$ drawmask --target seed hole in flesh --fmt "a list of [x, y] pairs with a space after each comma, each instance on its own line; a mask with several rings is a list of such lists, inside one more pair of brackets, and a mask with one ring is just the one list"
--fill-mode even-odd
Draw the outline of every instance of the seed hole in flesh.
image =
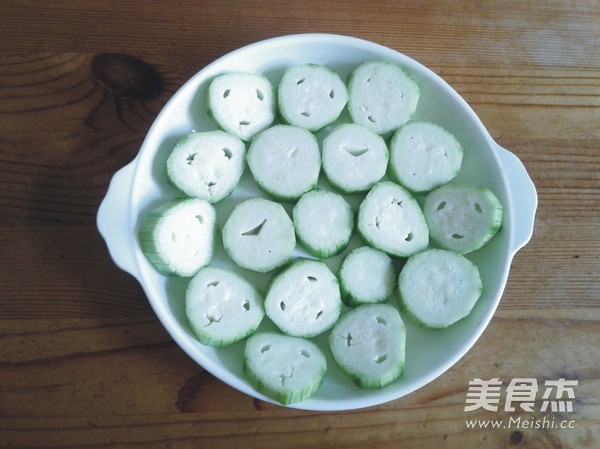
[[223, 98], [227, 98], [230, 94], [231, 90], [230, 92], [230, 89], [226, 89], [223, 93]]
[[310, 358], [310, 354], [307, 350], [303, 349], [300, 352], [302, 356], [304, 356], [306, 358]]
[[243, 120], [239, 122], [240, 129], [243, 126], [247, 126], [251, 123], [250, 122], [246, 120]]
[[250, 309], [250, 302], [247, 300], [245, 300], [242, 305], [242, 306], [245, 311], [249, 311]]
[[317, 280], [317, 278], [313, 276], [307, 276], [308, 281], [312, 282], [316, 282]]
[[284, 301], [281, 301], [279, 305], [280, 309], [283, 311], [285, 311], [286, 305]]
[[300, 85], [306, 81], [304, 80], [306, 79], [302, 78], [296, 81], [297, 86], [298, 85]]
[[188, 165], [192, 165], [192, 164], [194, 160], [197, 155], [197, 153], [192, 153], [191, 155], [190, 153], [186, 159], [186, 161]]
[[264, 95], [262, 91], [258, 89], [256, 89], [256, 95], [259, 101], [263, 101], [264, 99]]
[[351, 343], [352, 337], [351, 333], [349, 333], [345, 336], [346, 344], [347, 346], [351, 346], [352, 345]]
[[319, 319], [323, 314], [323, 311], [320, 311], [316, 314], [315, 319]]
[[355, 157], [358, 157], [368, 152], [370, 148], [355, 148], [343, 147], [344, 150], [351, 155]]
[[265, 218], [262, 222], [253, 228], [245, 232], [240, 233], [243, 236], [258, 236], [261, 230], [265, 224], [267, 220]]
[[380, 324], [386, 325], [386, 320], [382, 317], [378, 316], [377, 318], [376, 316], [376, 321], [379, 325]]
[[271, 346], [272, 345], [264, 345], [260, 350], [261, 353], [264, 353], [270, 350]]
[[204, 220], [204, 219], [202, 215], [196, 215], [195, 217], [197, 221], [201, 224], [203, 224]]
[[412, 232], [408, 232], [408, 233], [404, 240], [407, 242], [409, 242], [413, 240], [414, 236]]
[[305, 117], [309, 117], [310, 115], [311, 114], [307, 111], [304, 111], [299, 114]]
[[231, 159], [233, 155], [231, 150], [227, 148], [223, 148], [222, 150], [224, 154], [225, 157], [230, 160]]
[[207, 287], [216, 287], [218, 286], [220, 282], [218, 281], [214, 281], [209, 283], [208, 282]]
[[376, 120], [370, 115], [366, 117], [368, 118], [367, 119], [372, 123], [376, 123]]
[[440, 202], [436, 208], [437, 211], [439, 211], [445, 208], [445, 207], [447, 203], [445, 201], [441, 201], [443, 202]]
[[482, 209], [480, 204], [478, 203], [474, 203], [474, 208], [478, 213], [482, 213]]
[[215, 317], [211, 315], [207, 314], [206, 317], [206, 318], [208, 321], [208, 323], [203, 327], [207, 327], [213, 324], [214, 323], [219, 323], [221, 319], [221, 317]]
[[383, 354], [385, 355], [379, 355], [374, 359], [375, 363], [380, 364], [384, 362], [387, 358], [387, 355]]
[[461, 234], [455, 233], [453, 235], [452, 233], [452, 238], [457, 239], [461, 239], [465, 237]]
[[332, 88], [329, 92], [329, 97], [332, 99], [334, 99], [335, 95], [335, 93], [333, 89]]

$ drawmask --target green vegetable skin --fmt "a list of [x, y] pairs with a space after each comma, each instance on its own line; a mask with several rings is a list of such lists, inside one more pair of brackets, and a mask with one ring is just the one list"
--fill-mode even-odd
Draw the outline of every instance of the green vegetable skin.
[[365, 388], [382, 388], [399, 378], [404, 370], [406, 329], [397, 309], [388, 304], [370, 304], [362, 305], [342, 316], [333, 329], [329, 338], [329, 345], [334, 359], [343, 372], [349, 375], [358, 386]]
[[185, 199], [173, 199], [165, 202], [152, 210], [143, 217], [138, 232], [138, 237], [141, 248], [146, 257], [161, 274], [172, 275], [187, 277], [195, 275], [199, 269], [205, 266], [210, 262], [213, 255], [216, 226], [216, 212], [212, 205], [205, 200], [192, 198]]
[[247, 340], [244, 353], [243, 370], [251, 384], [260, 392], [282, 404], [287, 405], [305, 400], [319, 389], [325, 377], [327, 370], [327, 363], [324, 355], [317, 345], [306, 339], [270, 332], [261, 332], [253, 335]]

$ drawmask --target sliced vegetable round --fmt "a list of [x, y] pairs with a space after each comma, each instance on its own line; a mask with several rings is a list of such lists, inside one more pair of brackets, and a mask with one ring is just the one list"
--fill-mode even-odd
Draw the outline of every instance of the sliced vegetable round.
[[293, 210], [293, 220], [296, 231], [297, 238], [312, 256], [326, 258], [336, 255], [346, 248], [352, 236], [354, 225], [354, 216], [352, 208], [340, 194], [318, 189], [306, 193], [298, 201]]
[[283, 265], [291, 258], [296, 242], [294, 229], [292, 221], [283, 207], [279, 204], [263, 198], [253, 198], [243, 202], [236, 206], [223, 226], [222, 235], [224, 248], [233, 260], [241, 267], [260, 272], [267, 272]]
[[369, 246], [363, 246], [353, 250], [344, 258], [339, 271], [339, 278], [342, 297], [345, 304], [352, 307], [368, 303], [379, 303], [384, 302], [390, 297], [396, 281], [396, 277], [392, 259], [385, 253]]
[[322, 155], [323, 163], [323, 170], [329, 182], [338, 189], [347, 193], [363, 192], [368, 190], [385, 175], [388, 164], [389, 152], [386, 144], [381, 136], [360, 125], [349, 123], [338, 125], [323, 141]]
[[391, 63], [382, 61], [370, 61], [362, 64], [353, 71], [349, 79], [349, 92], [348, 109], [353, 121], [379, 134], [385, 134], [394, 130], [412, 118], [416, 110], [420, 94], [418, 86], [410, 76], [399, 67]]
[[428, 225], [432, 240], [442, 248], [466, 254], [482, 247], [497, 233], [501, 226], [503, 213], [502, 205], [494, 194], [487, 188], [469, 185], [447, 184], [429, 193], [425, 199], [423, 211]]
[[148, 259], [160, 273], [185, 277], [193, 276], [201, 268], [209, 263], [213, 255], [215, 232], [216, 214], [212, 205], [204, 200], [191, 198], [189, 199], [173, 199], [150, 211], [141, 222], [138, 233], [141, 249]]
[[273, 87], [267, 78], [261, 75], [249, 73], [233, 72], [217, 76], [209, 85], [208, 96], [209, 113], [222, 129], [233, 134], [246, 141], [251, 139], [254, 135], [270, 126], [275, 119], [276, 107], [275, 95]]
[[296, 200], [304, 193], [316, 187], [318, 180], [321, 164], [321, 156], [316, 137], [305, 129], [288, 125], [276, 125], [255, 136], [248, 150], [247, 157], [248, 165], [257, 184], [265, 191], [276, 199], [287, 201]]
[[261, 332], [253, 335], [247, 340], [244, 353], [243, 369], [246, 376], [256, 390], [282, 404], [287, 405], [305, 400], [319, 389], [327, 372], [327, 364], [325, 356], [318, 346], [306, 339], [284, 335], [272, 332]]
[[194, 276], [188, 285], [186, 292], [186, 315], [191, 326], [199, 341], [205, 344], [215, 346], [225, 346], [247, 337], [256, 331], [264, 316], [263, 296], [256, 287], [238, 274], [230, 271], [215, 267], [204, 267]]
[[434, 328], [444, 328], [449, 326], [468, 315], [481, 295], [482, 289], [482, 284], [477, 266], [463, 256], [454, 252], [438, 249], [432, 249], [415, 255], [408, 259], [398, 277], [399, 296], [401, 308], [415, 321], [424, 326]]
[[383, 181], [375, 185], [369, 192], [359, 207], [357, 222], [357, 229], [362, 238], [371, 246], [394, 256], [407, 257], [423, 250], [428, 246], [429, 240], [428, 228], [419, 205], [410, 192], [404, 188], [390, 181]]
[[366, 304], [353, 309], [341, 317], [334, 327], [329, 337], [329, 346], [334, 359], [343, 372], [350, 376], [355, 383], [363, 388], [382, 388], [400, 377], [404, 371], [405, 355], [406, 329], [397, 309], [389, 304]]
[[391, 178], [414, 192], [423, 192], [431, 190], [452, 180], [458, 173], [462, 164], [463, 150], [461, 145], [454, 135], [440, 126], [431, 122], [414, 121], [405, 124], [394, 133], [390, 145], [390, 158], [389, 165]]
[[242, 175], [245, 163], [245, 144], [238, 138], [223, 131], [209, 131], [189, 134], [178, 142], [167, 161], [167, 175], [172, 184], [189, 196], [204, 199], [211, 203], [215, 203], [226, 197], [235, 189]]
[[278, 86], [278, 98], [279, 110], [282, 116], [289, 124], [305, 128], [314, 131], [318, 130], [335, 121], [340, 115], [348, 100], [348, 95], [346, 86], [337, 73], [323, 66], [315, 64], [306, 64], [287, 68]]
[[324, 263], [319, 261], [306, 259], [298, 259], [273, 278], [266, 295], [265, 304], [266, 314], [283, 333], [299, 337], [313, 337], [322, 333], [331, 328], [339, 317], [342, 305], [338, 281], [336, 277]]

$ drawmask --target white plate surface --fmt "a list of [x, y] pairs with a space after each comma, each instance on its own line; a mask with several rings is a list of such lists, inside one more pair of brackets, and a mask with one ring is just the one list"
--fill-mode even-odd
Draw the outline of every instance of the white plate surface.
[[[243, 342], [221, 349], [204, 346], [197, 341], [185, 319], [183, 293], [188, 280], [162, 276], [156, 272], [143, 255], [136, 237], [139, 220], [146, 212], [163, 201], [179, 194], [167, 183], [164, 165], [175, 143], [188, 132], [217, 129], [206, 113], [206, 91], [209, 81], [221, 72], [244, 71], [264, 74], [276, 85], [286, 67], [306, 63], [323, 64], [337, 71], [344, 79], [359, 64], [368, 60], [389, 60], [406, 69], [420, 86], [421, 96], [415, 118], [436, 122], [454, 133], [465, 149], [462, 169], [456, 180], [489, 187], [498, 197], [505, 207], [503, 228], [485, 248], [467, 256], [480, 268], [484, 291], [472, 314], [446, 330], [431, 330], [415, 327], [407, 317], [406, 369], [402, 377], [382, 390], [364, 390], [357, 387], [336, 368], [332, 358], [328, 358], [329, 372], [320, 390], [310, 398], [291, 407], [313, 410], [347, 410], [376, 405], [399, 398], [422, 387], [446, 371], [470, 349], [488, 324], [496, 309], [505, 286], [512, 257], [531, 237], [537, 201], [535, 189], [522, 163], [513, 154], [495, 144], [473, 111], [459, 95], [437, 75], [419, 63], [387, 47], [351, 37], [319, 34], [305, 34], [280, 37], [250, 45], [230, 53], [204, 68], [182, 86], [157, 117], [134, 161], [116, 173], [98, 212], [97, 223], [115, 263], [138, 279], [159, 319], [176, 342], [199, 364], [226, 383], [249, 395], [272, 402], [254, 390], [242, 373]], [[251, 196], [262, 196], [247, 170], [235, 194], [216, 206], [221, 226], [234, 205]], [[264, 290], [270, 277], [239, 269], [218, 249], [213, 264], [238, 270]], [[334, 271], [338, 268], [342, 255], [327, 261]], [[348, 199], [354, 206], [360, 202], [361, 196], [353, 196]], [[324, 336], [316, 339], [327, 352]], [[349, 249], [362, 243], [355, 237]], [[296, 256], [306, 255], [299, 249]]]

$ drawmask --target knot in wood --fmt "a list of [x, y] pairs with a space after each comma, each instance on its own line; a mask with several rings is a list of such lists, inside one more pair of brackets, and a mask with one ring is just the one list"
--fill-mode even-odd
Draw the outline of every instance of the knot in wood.
[[104, 53], [96, 56], [92, 62], [91, 70], [96, 78], [109, 89], [118, 95], [139, 100], [146, 100], [156, 98], [160, 95], [162, 88], [162, 84], [161, 79], [157, 72], [147, 63], [135, 57], [123, 54], [113, 53]]

